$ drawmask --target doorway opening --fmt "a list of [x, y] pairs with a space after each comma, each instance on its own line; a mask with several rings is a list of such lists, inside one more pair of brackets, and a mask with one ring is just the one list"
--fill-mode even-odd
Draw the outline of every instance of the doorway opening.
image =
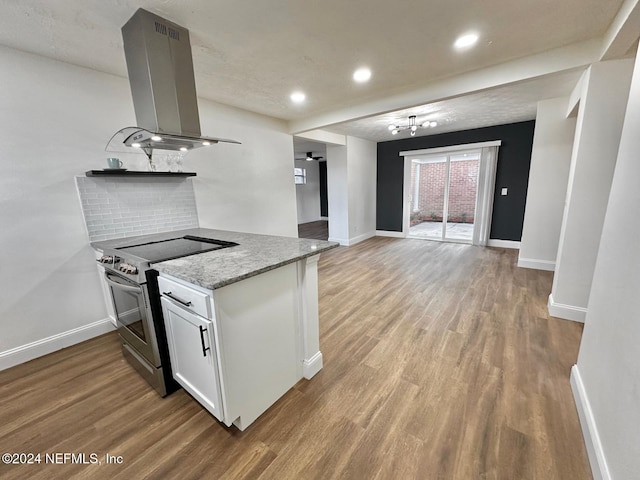
[[293, 136], [294, 150], [294, 173], [296, 194], [298, 229], [298, 237], [312, 239], [327, 240], [329, 236], [328, 219], [328, 195], [326, 149], [326, 144], [299, 138]]

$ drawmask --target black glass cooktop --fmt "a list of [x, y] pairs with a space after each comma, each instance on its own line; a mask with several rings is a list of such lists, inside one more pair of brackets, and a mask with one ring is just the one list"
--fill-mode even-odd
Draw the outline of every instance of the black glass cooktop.
[[154, 263], [206, 252], [231, 247], [239, 244], [236, 243], [187, 235], [182, 237], [132, 246], [116, 249], [120, 252], [127, 253], [146, 260], [150, 263]]

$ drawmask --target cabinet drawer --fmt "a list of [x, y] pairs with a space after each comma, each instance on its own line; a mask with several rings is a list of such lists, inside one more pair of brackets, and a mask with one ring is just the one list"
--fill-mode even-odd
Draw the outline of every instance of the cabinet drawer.
[[211, 307], [210, 295], [193, 289], [189, 287], [165, 277], [160, 276], [158, 279], [160, 294], [171, 299], [177, 304], [197, 314], [209, 319], [213, 318]]

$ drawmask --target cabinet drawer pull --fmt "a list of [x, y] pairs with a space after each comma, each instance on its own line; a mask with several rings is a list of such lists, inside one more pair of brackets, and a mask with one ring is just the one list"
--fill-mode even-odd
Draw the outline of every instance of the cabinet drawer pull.
[[163, 296], [164, 295], [181, 304], [185, 306], [189, 307], [192, 305], [192, 301], [185, 301], [179, 298], [170, 292], [163, 292]]
[[208, 351], [206, 350], [210, 350], [210, 347], [205, 347], [204, 332], [208, 331], [201, 326], [199, 326], [201, 342], [203, 354], [203, 356], [207, 356], [206, 352]]

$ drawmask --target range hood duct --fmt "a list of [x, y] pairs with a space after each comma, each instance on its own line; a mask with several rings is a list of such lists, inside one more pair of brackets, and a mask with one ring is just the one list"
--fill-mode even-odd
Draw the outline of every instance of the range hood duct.
[[139, 9], [122, 28], [122, 32], [127, 68], [137, 123], [138, 127], [126, 127], [115, 134], [112, 140], [119, 136], [127, 147], [142, 148], [150, 159], [154, 149], [175, 150], [185, 151], [219, 142], [240, 143], [234, 140], [201, 136], [192, 55], [188, 30], [157, 15], [143, 9]]

